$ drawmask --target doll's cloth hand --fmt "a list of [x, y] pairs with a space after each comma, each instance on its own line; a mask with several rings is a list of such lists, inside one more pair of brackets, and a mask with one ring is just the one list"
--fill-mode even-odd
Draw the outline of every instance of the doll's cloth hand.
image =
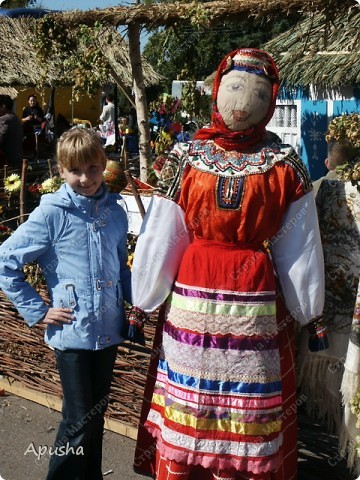
[[131, 309], [128, 320], [129, 324], [128, 332], [127, 337], [130, 341], [138, 344], [145, 345], [144, 328], [144, 323], [147, 318], [147, 314], [141, 309], [139, 307], [133, 306]]
[[328, 337], [326, 331], [326, 325], [323, 316], [319, 316], [312, 320], [306, 327], [309, 333], [309, 340], [308, 345], [310, 351], [315, 352], [325, 350], [329, 347]]

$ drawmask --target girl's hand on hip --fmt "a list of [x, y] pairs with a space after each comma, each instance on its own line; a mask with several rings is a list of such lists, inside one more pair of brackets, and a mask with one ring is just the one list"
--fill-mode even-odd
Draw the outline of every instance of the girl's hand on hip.
[[50, 325], [54, 325], [59, 326], [63, 324], [63, 323], [68, 324], [72, 323], [75, 317], [73, 314], [73, 309], [69, 308], [49, 308], [47, 313], [40, 323]]

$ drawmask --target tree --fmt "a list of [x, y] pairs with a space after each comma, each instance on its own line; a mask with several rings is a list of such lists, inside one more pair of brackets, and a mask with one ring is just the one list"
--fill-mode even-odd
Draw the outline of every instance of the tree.
[[8, 9], [22, 8], [29, 7], [34, 7], [38, 1], [34, 0], [6, 0], [1, 4], [1, 8]]
[[144, 54], [154, 68], [162, 73], [166, 79], [163, 87], [169, 91], [172, 80], [202, 80], [215, 71], [222, 57], [227, 53], [239, 47], [252, 47], [259, 48], [269, 40], [280, 33], [288, 29], [298, 21], [298, 16], [284, 17], [277, 22], [268, 22], [262, 18], [256, 19], [246, 18], [242, 22], [222, 24], [209, 29], [201, 28], [190, 24], [171, 27], [167, 29], [159, 29], [152, 34], [144, 49]]

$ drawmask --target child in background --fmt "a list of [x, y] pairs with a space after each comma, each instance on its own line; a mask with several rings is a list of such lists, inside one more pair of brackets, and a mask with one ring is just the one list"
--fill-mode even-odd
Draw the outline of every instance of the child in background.
[[[119, 195], [109, 193], [103, 181], [103, 174], [106, 164], [106, 157], [100, 141], [97, 135], [85, 129], [73, 129], [63, 134], [57, 145], [57, 157], [59, 172], [65, 182], [57, 192], [42, 196], [40, 204], [29, 217], [0, 248], [0, 286], [30, 327], [42, 323], [47, 325], [45, 340], [54, 349], [63, 391], [63, 418], [60, 424], [50, 462], [47, 480], [98, 480], [103, 479], [101, 469], [103, 428], [114, 364], [118, 346], [124, 339], [122, 333], [127, 328], [123, 302], [131, 300], [130, 272], [127, 263], [127, 214], [118, 203]], [[50, 302], [49, 306], [25, 279], [22, 269], [25, 264], [36, 260], [40, 266], [48, 287]]]

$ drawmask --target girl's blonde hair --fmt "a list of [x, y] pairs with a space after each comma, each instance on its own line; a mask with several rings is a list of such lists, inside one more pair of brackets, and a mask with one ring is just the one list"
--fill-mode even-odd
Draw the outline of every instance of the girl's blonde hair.
[[75, 168], [81, 167], [96, 159], [101, 159], [105, 169], [107, 160], [102, 143], [98, 135], [94, 131], [83, 128], [74, 128], [67, 131], [57, 140], [56, 155], [58, 165], [69, 170]]

